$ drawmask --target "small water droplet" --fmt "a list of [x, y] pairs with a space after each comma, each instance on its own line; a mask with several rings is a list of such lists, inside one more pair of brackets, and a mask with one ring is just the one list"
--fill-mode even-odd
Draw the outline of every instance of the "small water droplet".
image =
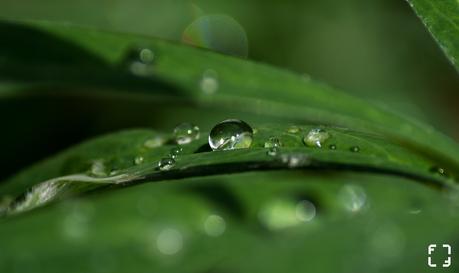
[[272, 147], [268, 149], [267, 154], [269, 156], [273, 156], [271, 157], [277, 156], [278, 152], [279, 152], [279, 148], [277, 147]]
[[219, 123], [215, 126], [214, 126], [209, 135], [208, 141], [210, 146], [213, 150], [230, 150], [244, 148], [249, 148], [252, 142], [253, 136], [252, 128], [246, 123], [240, 120], [234, 119], [229, 119]]
[[135, 165], [139, 165], [143, 163], [144, 159], [144, 157], [142, 156], [137, 156], [136, 158], [135, 156], [134, 163]]
[[360, 211], [366, 207], [367, 203], [367, 196], [365, 192], [362, 187], [355, 185], [349, 184], [343, 186], [340, 190], [338, 194], [338, 199], [341, 203], [343, 205], [344, 209], [350, 212], [355, 213]]
[[350, 149], [351, 152], [359, 152], [360, 151], [360, 147], [358, 146], [352, 146]]
[[200, 88], [205, 94], [209, 94], [209, 95], [214, 93], [218, 90], [219, 86], [218, 75], [214, 70], [208, 69], [203, 74], [201, 79], [199, 83]]
[[128, 60], [129, 70], [134, 74], [138, 76], [147, 76], [153, 73], [153, 69], [154, 53], [152, 49], [146, 48], [136, 48], [130, 52], [128, 56]]
[[166, 228], [160, 232], [157, 238], [156, 243], [158, 249], [162, 254], [167, 255], [173, 255], [177, 253], [182, 249], [183, 245], [183, 237], [181, 233], [177, 230], [172, 228]]
[[282, 163], [287, 164], [289, 168], [293, 168], [309, 165], [311, 162], [310, 158], [306, 155], [302, 154], [283, 154], [281, 157], [281, 159]]
[[300, 128], [296, 126], [290, 126], [287, 130], [288, 133], [296, 134], [297, 133], [300, 131]]
[[175, 159], [177, 158], [179, 154], [181, 154], [183, 150], [182, 148], [177, 146], [178, 147], [175, 147], [170, 150], [170, 154], [171, 158]]
[[429, 169], [429, 171], [432, 173], [437, 174], [443, 176], [447, 176], [447, 173], [445, 169], [437, 166], [434, 166]]
[[155, 136], [155, 137], [147, 139], [144, 143], [144, 146], [148, 148], [154, 148], [162, 146], [164, 143], [165, 145], [166, 139], [163, 137], [159, 136]]
[[297, 203], [295, 213], [298, 220], [304, 222], [308, 222], [312, 220], [316, 215], [316, 209], [315, 205], [311, 202], [307, 200], [303, 200]]
[[303, 139], [304, 144], [310, 147], [322, 147], [323, 143], [330, 137], [329, 133], [322, 129], [316, 128], [315, 129], [311, 129], [308, 133]]
[[217, 237], [221, 235], [225, 232], [226, 226], [225, 220], [220, 216], [218, 215], [209, 215], [204, 222], [204, 229], [207, 235], [214, 237]]
[[108, 170], [107, 172], [107, 168], [103, 160], [99, 159], [98, 160], [94, 160], [91, 166], [91, 167], [90, 171], [93, 176], [99, 177], [103, 177], [107, 176]]
[[258, 216], [262, 224], [271, 230], [279, 230], [295, 226], [305, 222], [309, 222], [315, 218], [316, 214], [316, 208], [313, 203], [307, 200], [302, 200], [296, 203], [295, 200], [287, 198], [283, 198], [281, 199], [275, 199], [265, 204], [261, 209]]
[[336, 150], [337, 148], [338, 147], [334, 144], [330, 144], [332, 145], [329, 145], [329, 149], [332, 150]]
[[175, 160], [172, 158], [164, 158], [159, 161], [158, 166], [159, 170], [163, 171], [170, 170], [175, 164]]
[[271, 137], [264, 143], [264, 147], [267, 148], [278, 147], [282, 146], [280, 140], [276, 137]]
[[185, 122], [180, 124], [174, 129], [173, 133], [175, 137], [176, 142], [181, 145], [190, 143], [191, 142], [199, 138], [200, 134], [200, 130], [198, 126], [194, 125], [195, 124]]

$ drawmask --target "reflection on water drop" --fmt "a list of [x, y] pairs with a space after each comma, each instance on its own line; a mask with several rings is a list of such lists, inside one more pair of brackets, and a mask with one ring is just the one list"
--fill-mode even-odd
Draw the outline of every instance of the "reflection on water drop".
[[210, 15], [206, 16], [201, 16], [189, 25], [182, 34], [182, 42], [195, 46], [206, 48], [226, 54], [243, 57], [247, 57], [248, 53], [248, 40], [245, 31], [241, 25], [231, 17], [224, 15]]
[[316, 128], [311, 130], [310, 130], [306, 136], [303, 139], [304, 144], [310, 147], [322, 147], [323, 143], [330, 137], [329, 133], [322, 129]]
[[225, 232], [226, 227], [226, 223], [224, 219], [221, 216], [217, 215], [209, 215], [204, 222], [204, 229], [207, 235], [214, 237], [217, 237], [221, 235]]
[[345, 210], [354, 213], [358, 212], [365, 208], [367, 204], [367, 196], [364, 190], [359, 186], [350, 184], [346, 184], [340, 189], [338, 193], [338, 199], [341, 203]]
[[359, 152], [360, 151], [360, 147], [358, 146], [352, 146], [350, 149], [351, 152]]
[[172, 158], [164, 158], [159, 161], [158, 166], [159, 170], [163, 171], [170, 170], [175, 164], [175, 160]]
[[181, 154], [183, 150], [182, 148], [177, 146], [178, 147], [175, 147], [170, 150], [170, 154], [171, 158], [175, 159], [177, 158], [179, 154]]
[[252, 128], [246, 123], [240, 120], [234, 119], [229, 119], [219, 123], [213, 127], [209, 135], [208, 141], [210, 146], [213, 150], [229, 150], [245, 148], [249, 148], [252, 142], [253, 135]]
[[296, 126], [290, 126], [287, 130], [288, 133], [296, 134], [297, 133], [300, 131], [300, 128]]
[[137, 156], [136, 158], [135, 156], [134, 163], [135, 165], [139, 165], [143, 163], [144, 161], [144, 157], [142, 156]]
[[164, 137], [158, 136], [156, 136], [148, 139], [144, 142], [144, 146], [148, 148], [155, 148], [161, 146], [165, 144], [166, 140]]
[[329, 145], [329, 149], [332, 150], [336, 150], [337, 148], [338, 147], [334, 144], [330, 144], [332, 145]]
[[279, 147], [282, 146], [280, 140], [276, 137], [271, 137], [264, 143], [264, 147], [267, 148]]
[[152, 49], [146, 48], [136, 48], [129, 53], [128, 57], [128, 61], [129, 69], [134, 75], [139, 76], [145, 76], [153, 74], [153, 69], [154, 53]]
[[172, 255], [176, 254], [182, 249], [183, 245], [183, 237], [181, 233], [177, 230], [172, 228], [167, 228], [163, 230], [162, 230], [157, 237], [156, 242], [157, 247], [160, 252], [165, 255]]
[[175, 127], [173, 133], [175, 137], [176, 142], [181, 145], [183, 144], [187, 144], [199, 138], [200, 134], [200, 130], [199, 127], [193, 124], [185, 122], [186, 123], [182, 123]]
[[303, 200], [296, 202], [292, 199], [276, 199], [269, 202], [263, 206], [258, 215], [261, 222], [266, 227], [271, 230], [278, 230], [287, 228], [295, 226], [305, 222], [309, 222], [315, 218], [316, 214], [316, 209], [313, 203], [307, 200]]
[[219, 86], [218, 76], [216, 72], [213, 70], [209, 69], [204, 72], [200, 81], [199, 84], [200, 89], [206, 94], [212, 94], [216, 92], [218, 90]]
[[104, 162], [104, 160], [100, 159], [96, 160], [94, 160], [91, 166], [90, 173], [91, 171], [91, 175], [98, 177], [103, 177], [107, 176], [109, 172], [108, 171], [106, 166]]

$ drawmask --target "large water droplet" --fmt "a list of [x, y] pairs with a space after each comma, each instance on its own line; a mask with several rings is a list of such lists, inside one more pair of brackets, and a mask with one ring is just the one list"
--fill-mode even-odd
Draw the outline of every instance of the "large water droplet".
[[230, 150], [244, 148], [249, 148], [252, 142], [253, 136], [252, 128], [246, 123], [240, 120], [234, 119], [228, 119], [214, 126], [209, 135], [208, 141], [210, 146], [213, 150]]
[[181, 145], [183, 144], [187, 144], [199, 138], [200, 134], [200, 130], [199, 127], [193, 124], [189, 123], [182, 123], [177, 126], [176, 127], [173, 132], [175, 137], [176, 142]]
[[215, 237], [217, 237], [221, 235], [225, 232], [226, 226], [225, 220], [220, 216], [218, 215], [209, 215], [204, 222], [204, 229], [206, 233], [210, 236]]
[[213, 70], [209, 69], [204, 72], [200, 81], [199, 84], [200, 89], [206, 94], [211, 94], [215, 93], [218, 90], [219, 86], [218, 76], [217, 73]]
[[129, 70], [134, 74], [138, 76], [145, 76], [153, 74], [153, 69], [154, 53], [152, 49], [146, 48], [136, 48], [130, 52], [128, 56], [128, 60]]
[[201, 16], [189, 25], [182, 34], [182, 42], [195, 46], [206, 48], [226, 54], [244, 57], [247, 57], [248, 53], [248, 40], [245, 31], [241, 25], [231, 17], [224, 15], [210, 15], [206, 16]]
[[172, 228], [167, 228], [163, 230], [162, 230], [158, 236], [156, 242], [157, 247], [159, 251], [163, 254], [168, 255], [173, 255], [177, 253], [182, 249], [183, 245], [183, 237], [181, 233], [177, 230]]
[[163, 171], [170, 170], [175, 164], [175, 160], [172, 158], [164, 158], [159, 161], [158, 166], [159, 170]]
[[308, 146], [311, 147], [322, 147], [323, 143], [330, 137], [329, 133], [322, 129], [316, 128], [311, 130], [310, 130], [307, 135], [303, 138], [304, 143]]
[[264, 147], [267, 148], [278, 147], [282, 146], [280, 140], [276, 137], [271, 137], [264, 143]]

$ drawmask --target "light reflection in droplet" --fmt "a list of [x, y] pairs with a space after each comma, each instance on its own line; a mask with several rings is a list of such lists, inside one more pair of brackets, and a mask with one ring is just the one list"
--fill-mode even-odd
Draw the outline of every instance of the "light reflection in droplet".
[[360, 186], [351, 184], [347, 184], [342, 187], [339, 191], [338, 195], [338, 199], [341, 203], [345, 210], [354, 213], [358, 212], [365, 208], [368, 204], [367, 203], [367, 196], [364, 190]]
[[216, 237], [220, 236], [225, 232], [226, 228], [226, 222], [221, 216], [213, 214], [207, 217], [204, 222], [204, 229], [207, 235], [214, 237]]

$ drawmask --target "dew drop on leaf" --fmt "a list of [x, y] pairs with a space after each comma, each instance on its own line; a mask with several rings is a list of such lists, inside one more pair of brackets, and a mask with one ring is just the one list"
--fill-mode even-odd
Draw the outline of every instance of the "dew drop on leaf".
[[338, 147], [334, 144], [330, 144], [332, 145], [329, 145], [329, 149], [332, 150], [336, 150], [337, 148]]
[[267, 148], [278, 147], [282, 146], [280, 140], [276, 137], [271, 137], [264, 143], [264, 147]]
[[295, 126], [290, 126], [287, 130], [288, 133], [296, 134], [297, 133], [300, 131], [299, 127]]
[[148, 139], [144, 142], [144, 146], [148, 148], [154, 148], [162, 146], [166, 141], [166, 139], [160, 136], [156, 136]]
[[307, 222], [309, 222], [315, 218], [316, 214], [316, 209], [315, 205], [311, 202], [307, 200], [302, 200], [297, 202], [293, 199], [285, 198], [280, 199], [275, 199], [268, 202], [263, 206], [259, 212], [258, 216], [262, 224], [269, 229], [274, 231], [283, 229], [291, 227]]
[[316, 128], [315, 129], [311, 129], [308, 133], [303, 139], [304, 144], [310, 147], [322, 147], [323, 143], [330, 137], [329, 133], [322, 129]]
[[163, 171], [170, 170], [175, 164], [175, 160], [172, 158], [164, 158], [159, 161], [158, 166], [159, 170]]
[[175, 127], [174, 131], [173, 132], [176, 142], [181, 145], [183, 144], [187, 144], [199, 138], [200, 134], [200, 130], [199, 127], [193, 124], [185, 122], [186, 123], [182, 123]]
[[447, 173], [445, 169], [441, 167], [437, 166], [434, 166], [429, 169], [429, 170], [431, 173], [436, 174], [443, 176], [447, 176]]
[[279, 149], [278, 147], [273, 147], [269, 148], [267, 152], [266, 152], [268, 156], [269, 156], [273, 157], [278, 155]]
[[351, 184], [347, 184], [340, 189], [338, 193], [338, 199], [341, 203], [344, 209], [349, 212], [354, 213], [358, 212], [365, 208], [368, 204], [367, 203], [367, 197], [366, 193], [363, 188], [359, 186]]
[[352, 146], [350, 149], [351, 152], [359, 152], [360, 151], [360, 147], [358, 146]]
[[157, 237], [156, 242], [157, 247], [160, 252], [165, 255], [173, 255], [177, 253], [182, 249], [183, 245], [183, 238], [182, 234], [178, 230], [171, 228], [167, 228], [163, 230], [162, 230]]
[[104, 177], [108, 175], [107, 167], [106, 166], [103, 160], [99, 159], [93, 161], [91, 166], [90, 171], [93, 176], [100, 177]]
[[129, 53], [126, 62], [131, 73], [137, 76], [147, 76], [152, 74], [153, 72], [154, 53], [152, 49], [143, 47], [136, 47]]
[[246, 123], [240, 120], [234, 119], [229, 119], [219, 123], [213, 127], [209, 135], [208, 141], [210, 146], [213, 150], [229, 150], [245, 148], [249, 148], [252, 142], [253, 138], [253, 132], [251, 127]]
[[176, 159], [178, 156], [183, 150], [182, 148], [177, 146], [178, 147], [175, 147], [170, 150], [170, 154], [171, 158]]

